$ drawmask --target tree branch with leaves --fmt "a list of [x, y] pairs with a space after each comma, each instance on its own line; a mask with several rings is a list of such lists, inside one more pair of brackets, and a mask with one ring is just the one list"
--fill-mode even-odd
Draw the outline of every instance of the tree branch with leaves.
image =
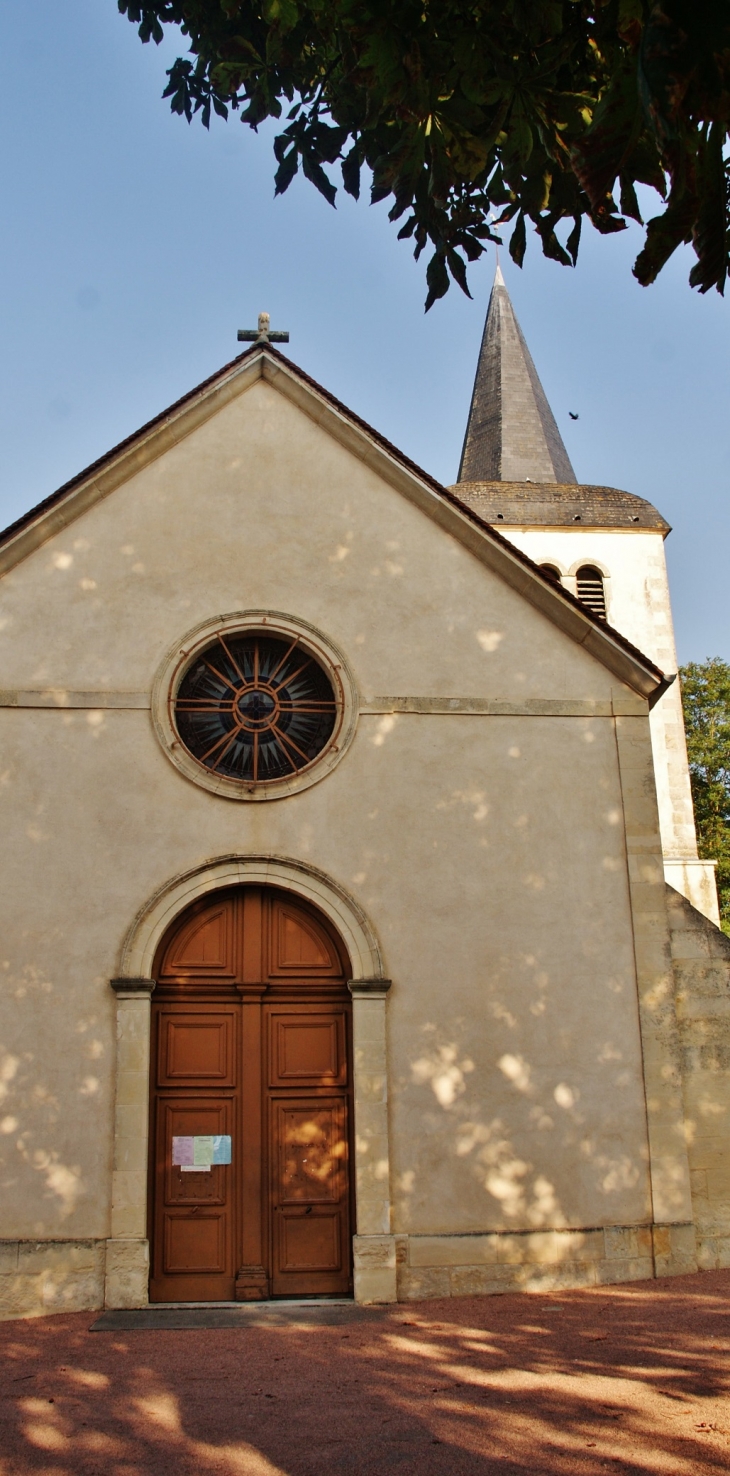
[[604, 235], [625, 229], [630, 218], [643, 225], [636, 186], [652, 186], [665, 205], [650, 221], [633, 273], [644, 286], [653, 282], [678, 245], [691, 242], [697, 258], [689, 282], [702, 292], [725, 289], [730, 249], [730, 164], [725, 156], [730, 120], [730, 4], [724, 0], [415, 0], [202, 0], [117, 0], [143, 41], [162, 41], [165, 26], [180, 28], [189, 50], [171, 66], [165, 91], [174, 112], [209, 125], [212, 112], [224, 118], [234, 111], [254, 130], [269, 117], [284, 122], [275, 142], [277, 194], [286, 190], [299, 169], [333, 205], [337, 194], [331, 168], [337, 165], [344, 190], [358, 199], [363, 168], [368, 174], [371, 203], [387, 199], [400, 238], [413, 240], [416, 259], [428, 248], [426, 308], [445, 294], [453, 278], [468, 295], [467, 268], [509, 226], [509, 253], [522, 266], [530, 222], [547, 257], [575, 266], [584, 219]]

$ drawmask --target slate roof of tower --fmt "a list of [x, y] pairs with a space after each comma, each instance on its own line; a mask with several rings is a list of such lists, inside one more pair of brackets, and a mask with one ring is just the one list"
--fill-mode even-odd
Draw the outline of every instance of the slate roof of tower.
[[578, 483], [571, 463], [518, 322], [499, 265], [497, 267], [482, 339], [458, 480], [449, 490], [487, 525], [588, 527], [650, 529], [668, 533], [671, 526], [649, 502], [619, 489]]
[[530, 481], [541, 483], [577, 483], [574, 471], [515, 314], [501, 271], [498, 265], [490, 299], [480, 352], [458, 478], [459, 482]]
[[487, 525], [586, 527], [648, 529], [660, 531], [665, 535], [671, 531], [670, 525], [657, 509], [644, 499], [619, 489], [597, 485], [545, 482], [476, 481], [457, 483], [448, 489]]

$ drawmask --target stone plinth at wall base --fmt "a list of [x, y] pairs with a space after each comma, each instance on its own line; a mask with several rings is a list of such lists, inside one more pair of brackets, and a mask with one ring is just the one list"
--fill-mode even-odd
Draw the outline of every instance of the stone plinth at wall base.
[[105, 1240], [55, 1240], [51, 1241], [0, 1241], [0, 1320], [98, 1309], [103, 1306], [106, 1245]]
[[149, 1260], [149, 1242], [145, 1239], [117, 1238], [107, 1241], [105, 1294], [104, 1306], [109, 1309], [139, 1308], [148, 1305]]
[[396, 1248], [395, 1237], [391, 1235], [362, 1235], [353, 1237], [354, 1285], [355, 1302], [363, 1304], [386, 1303], [397, 1301], [396, 1270]]
[[699, 1268], [703, 1270], [711, 1270], [730, 1269], [730, 1233], [705, 1233], [698, 1230], [697, 1239], [697, 1256]]
[[515, 1233], [395, 1236], [398, 1301], [450, 1296], [555, 1290], [612, 1284], [697, 1271], [698, 1265], [693, 1224], [615, 1227]]
[[691, 1223], [668, 1225], [655, 1224], [652, 1228], [655, 1276], [659, 1277], [685, 1274], [698, 1271], [698, 1261], [695, 1225]]

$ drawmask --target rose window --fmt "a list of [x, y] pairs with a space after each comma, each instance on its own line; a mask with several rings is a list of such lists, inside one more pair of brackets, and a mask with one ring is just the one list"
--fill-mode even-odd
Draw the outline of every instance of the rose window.
[[197, 656], [181, 681], [173, 701], [175, 725], [180, 738], [191, 755], [212, 774], [255, 784], [287, 778], [307, 767], [326, 750], [333, 738], [339, 709], [332, 684], [317, 660], [295, 640], [250, 632], [221, 634]]

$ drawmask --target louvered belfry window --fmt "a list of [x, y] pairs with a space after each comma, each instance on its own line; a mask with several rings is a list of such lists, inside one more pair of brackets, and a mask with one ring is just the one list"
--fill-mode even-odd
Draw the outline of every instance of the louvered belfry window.
[[606, 606], [603, 576], [599, 570], [592, 566], [582, 566], [577, 572], [577, 598], [588, 607], [596, 617], [602, 620], [606, 620]]

